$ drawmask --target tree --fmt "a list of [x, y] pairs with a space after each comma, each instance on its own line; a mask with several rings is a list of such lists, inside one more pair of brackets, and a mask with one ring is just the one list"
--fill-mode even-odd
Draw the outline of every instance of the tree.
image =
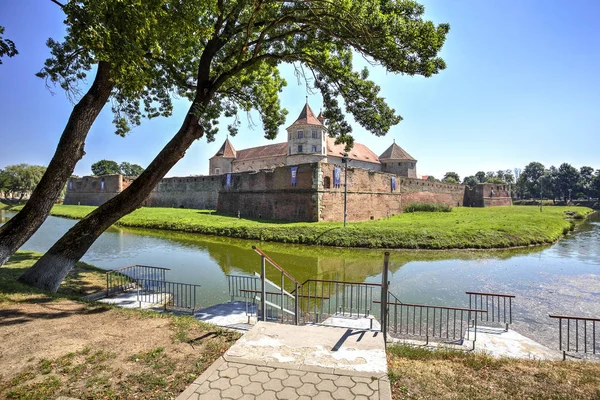
[[583, 196], [588, 197], [592, 197], [592, 188], [594, 177], [594, 168], [587, 166], [582, 166], [579, 171], [580, 175], [580, 179], [578, 183], [578, 190]]
[[571, 196], [576, 193], [577, 184], [580, 178], [579, 171], [568, 163], [563, 163], [558, 167], [557, 181], [556, 183], [560, 191], [561, 196], [563, 197], [564, 201], [571, 200]]
[[592, 196], [599, 200], [600, 196], [600, 169], [598, 170], [597, 170], [593, 179], [591, 189]]
[[144, 172], [144, 168], [137, 164], [132, 164], [128, 162], [122, 162], [119, 166], [120, 172], [122, 175], [130, 177], [136, 177], [140, 175]]
[[0, 171], [0, 189], [6, 194], [18, 195], [20, 201], [27, 194], [32, 192], [38, 184], [47, 167], [25, 164], [19, 164], [17, 165], [8, 165], [5, 169]]
[[504, 171], [504, 177], [503, 175], [504, 182], [508, 183], [506, 184], [511, 184], [515, 183], [515, 178], [512, 171], [509, 169], [508, 169]]
[[476, 173], [475, 176], [479, 183], [484, 183], [486, 180], [486, 173], [482, 171], [480, 171]]
[[458, 183], [460, 182], [460, 178], [458, 174], [454, 172], [447, 172], [444, 176], [442, 180], [443, 182], [452, 183]]
[[531, 162], [525, 167], [520, 176], [523, 181], [523, 184], [525, 191], [524, 195], [528, 195], [532, 197], [539, 197], [540, 193], [539, 179], [543, 175], [545, 170], [544, 165], [538, 162]]
[[198, 2], [180, 2], [197, 8], [196, 23], [190, 22], [186, 29], [201, 32], [203, 27], [211, 35], [205, 40], [198, 40], [184, 59], [195, 67], [195, 74], [186, 77], [190, 87], [181, 93], [191, 99], [191, 106], [179, 130], [139, 177], [125, 190], [96, 209], [67, 232], [20, 280], [36, 287], [55, 291], [62, 280], [103, 231], [123, 216], [137, 208], [194, 141], [204, 136], [213, 141], [217, 130], [217, 118], [221, 115], [235, 119], [227, 128], [231, 134], [237, 133], [240, 124], [238, 114], [256, 108], [260, 113], [266, 138], [274, 138], [285, 119], [286, 111], [281, 109], [278, 95], [285, 84], [277, 69], [280, 63], [290, 63], [294, 65], [300, 79], [321, 93], [330, 135], [348, 147], [353, 146], [352, 129], [346, 119], [338, 98], [343, 99], [343, 105], [359, 124], [375, 135], [381, 136], [402, 120], [378, 93], [380, 89], [369, 77], [368, 68], [358, 72], [353, 70], [353, 54], [357, 53], [390, 72], [429, 77], [445, 68], [445, 63], [438, 55], [450, 26], [446, 24], [435, 25], [422, 19], [424, 8], [413, 1], [382, 2], [378, 0], [327, 0], [268, 2], [230, 1], [217, 0], [216, 4], [208, 6]]
[[478, 185], [476, 184], [480, 183], [476, 177], [474, 176], [469, 176], [464, 178], [462, 184], [468, 186], [472, 187]]
[[12, 40], [3, 38], [2, 35], [6, 29], [2, 26], [0, 26], [0, 64], [2, 64], [2, 57], [7, 56], [12, 57], [18, 54], [18, 50], [17, 50], [16, 46]]
[[[0, 267], [41, 226], [74, 170], [75, 165], [84, 155], [84, 144], [90, 128], [107, 101], [111, 98], [116, 133], [124, 137], [131, 125], [138, 125], [143, 117], [169, 116], [172, 110], [171, 93], [183, 93], [187, 84], [184, 71], [190, 69], [190, 57], [183, 53], [193, 54], [193, 43], [205, 41], [211, 33], [205, 26], [197, 27], [200, 16], [194, 12], [196, 6], [187, 2], [153, 0], [72, 0], [61, 6], [66, 15], [67, 33], [62, 43], [49, 38], [47, 42], [51, 54], [38, 76], [46, 80], [47, 85], [57, 85], [64, 90], [72, 101], [79, 98], [72, 111], [47, 170], [23, 209], [0, 228]], [[82, 96], [78, 84], [86, 79], [88, 72], [96, 65], [95, 76], [89, 90]]]
[[115, 174], [120, 174], [121, 170], [117, 162], [110, 160], [101, 160], [91, 165], [92, 174], [97, 176]]

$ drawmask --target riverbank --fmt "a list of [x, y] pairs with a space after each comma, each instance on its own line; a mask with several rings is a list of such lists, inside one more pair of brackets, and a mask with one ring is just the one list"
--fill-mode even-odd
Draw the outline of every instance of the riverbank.
[[78, 301], [79, 297], [105, 288], [105, 271], [83, 263], [78, 263], [76, 268], [66, 279], [57, 293], [37, 291], [15, 280], [40, 257], [39, 253], [19, 251], [0, 270], [0, 318], [3, 328], [2, 343], [0, 347], [0, 398], [15, 399], [41, 399], [63, 397], [100, 399], [115, 398], [173, 399], [229, 348], [238, 337], [235, 333], [224, 331], [196, 320], [189, 316], [178, 316], [147, 311], [115, 308], [107, 305]]
[[[417, 249], [443, 250], [448, 249], [487, 249], [521, 247], [554, 243], [574, 227], [573, 219], [582, 219], [594, 210], [583, 207], [550, 207], [541, 212], [537, 208], [525, 206], [478, 208], [455, 207], [451, 212], [426, 212], [406, 213], [382, 220], [349, 223], [346, 228], [340, 223], [297, 223], [246, 219], [220, 215], [204, 210], [161, 208], [141, 208], [124, 217], [115, 224], [121, 226], [169, 230], [246, 239], [287, 243], [344, 247]], [[52, 215], [67, 218], [80, 219], [96, 208], [91, 206], [73, 206], [57, 205], [52, 208]]]

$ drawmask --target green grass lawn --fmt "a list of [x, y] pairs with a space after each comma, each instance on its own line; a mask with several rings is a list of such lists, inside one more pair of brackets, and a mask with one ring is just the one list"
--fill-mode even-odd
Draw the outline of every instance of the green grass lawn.
[[[537, 207], [513, 206], [486, 208], [455, 208], [450, 212], [424, 212], [406, 213], [382, 220], [349, 223], [345, 229], [342, 223], [295, 223], [275, 221], [240, 219], [230, 216], [218, 215], [205, 210], [162, 208], [142, 208], [121, 219], [117, 225], [189, 232], [256, 240], [303, 244], [349, 247], [422, 249], [486, 249], [547, 244], [553, 243], [573, 228], [572, 215], [566, 215], [566, 211], [575, 211], [575, 217], [581, 219], [593, 210], [583, 207], [548, 207], [541, 213]], [[74, 206], [56, 205], [51, 212], [54, 216], [81, 219], [95, 208], [91, 206]]]
[[78, 301], [79, 296], [105, 289], [105, 271], [81, 262], [67, 277], [56, 294], [33, 289], [15, 280], [39, 259], [41, 254], [28, 251], [18, 251], [0, 270], [0, 319], [2, 326], [2, 368], [0, 372], [0, 399], [55, 399], [61, 396], [84, 399], [174, 399], [236, 341], [240, 335], [201, 322], [188, 315], [178, 315], [133, 309], [123, 309], [99, 303]]

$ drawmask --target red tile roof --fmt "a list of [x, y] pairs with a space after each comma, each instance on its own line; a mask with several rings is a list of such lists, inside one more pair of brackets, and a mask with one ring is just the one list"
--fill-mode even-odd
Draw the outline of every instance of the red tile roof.
[[[355, 160], [368, 162], [375, 163], [380, 163], [378, 156], [374, 153], [366, 146], [362, 144], [355, 142], [353, 147], [348, 153], [349, 158]], [[327, 156], [341, 157], [344, 152], [345, 145], [343, 144], [335, 145], [335, 138], [327, 138]]]
[[287, 154], [287, 142], [282, 142], [284, 143], [279, 143], [250, 148], [237, 151], [237, 157], [235, 161], [244, 161], [261, 158], [269, 157], [286, 156]]
[[230, 142], [228, 138], [226, 140], [218, 151], [215, 155], [214, 157], [221, 156], [225, 158], [236, 158], [236, 151]]
[[305, 124], [314, 125], [318, 125], [322, 126], [323, 125], [315, 115], [310, 106], [306, 103], [297, 119], [291, 126], [298, 125], [307, 125]]

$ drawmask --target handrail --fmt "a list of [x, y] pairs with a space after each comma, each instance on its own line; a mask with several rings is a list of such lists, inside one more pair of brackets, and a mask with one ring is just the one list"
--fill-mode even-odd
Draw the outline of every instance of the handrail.
[[[415, 304], [396, 302], [389, 302], [386, 304], [391, 305], [397, 305], [415, 307], [422, 307], [442, 309], [449, 310], [463, 311], [483, 313], [487, 313], [489, 311], [477, 309], [463, 308], [455, 307], [451, 307], [432, 305], [419, 304]], [[375, 300], [374, 303], [381, 303], [381, 301]]]
[[132, 265], [116, 269], [108, 270], [105, 273], [107, 274], [113, 272], [117, 272], [128, 269], [134, 267], [143, 267], [169, 271], [172, 269], [168, 268], [160, 267], [150, 266], [138, 264], [133, 264], [135, 265]]
[[[238, 290], [241, 292], [248, 293], [261, 293], [261, 290], [243, 289]], [[279, 296], [282, 294], [279, 292], [271, 292], [267, 291], [266, 294]], [[330, 297], [312, 296], [310, 297], [314, 298], [325, 299], [325, 300], [330, 299]], [[298, 295], [299, 298], [303, 298], [308, 296]]]
[[514, 298], [516, 297], [515, 295], [501, 294], [490, 293], [482, 292], [464, 292], [467, 294], [480, 295], [493, 296], [510, 298]]
[[297, 285], [301, 284], [290, 274], [280, 266], [261, 250], [255, 246], [253, 244], [252, 248], [254, 251], [266, 259], [270, 264], [276, 268], [285, 275]]
[[574, 320], [589, 321], [600, 322], [600, 318], [591, 318], [583, 317], [567, 316], [553, 315], [549, 315], [550, 318], [554, 318], [567, 319]]
[[306, 279], [302, 285], [304, 285], [309, 282], [313, 282], [332, 283], [339, 283], [351, 285], [377, 286], [380, 287], [383, 285], [377, 283], [359, 282], [353, 282], [334, 280], [309, 279]]

